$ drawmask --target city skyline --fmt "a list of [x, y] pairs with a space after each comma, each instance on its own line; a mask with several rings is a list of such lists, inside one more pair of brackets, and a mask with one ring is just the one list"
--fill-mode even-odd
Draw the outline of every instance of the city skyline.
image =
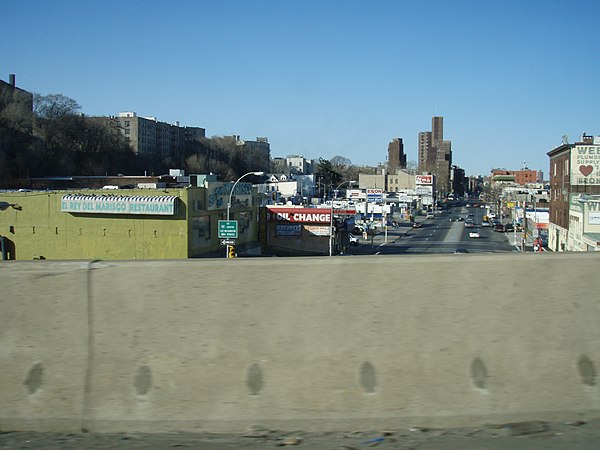
[[489, 175], [491, 168], [519, 169], [523, 164], [548, 174], [548, 151], [560, 145], [565, 134], [574, 143], [583, 133], [600, 134], [594, 106], [600, 95], [595, 76], [599, 63], [592, 56], [600, 40], [599, 35], [586, 31], [585, 18], [598, 16], [600, 5], [590, 1], [568, 1], [486, 4], [470, 1], [451, 3], [435, 1], [417, 3], [382, 1], [369, 6], [353, 1], [277, 3], [229, 1], [179, 2], [176, 9], [166, 2], [128, 3], [109, 1], [101, 4], [23, 1], [4, 10], [0, 23], [10, 41], [0, 49], [1, 80], [15, 73], [18, 87], [45, 95], [60, 93], [76, 100], [86, 115], [115, 115], [122, 111], [135, 111], [141, 116], [154, 116], [161, 121], [205, 128], [207, 136], [236, 134], [245, 139], [267, 136], [273, 156], [302, 155], [307, 158], [345, 156], [356, 165], [385, 164], [388, 144], [393, 138], [402, 137], [408, 161], [418, 160], [418, 134], [430, 128], [431, 116], [444, 116], [444, 137], [452, 142], [453, 163], [465, 169], [467, 175]]

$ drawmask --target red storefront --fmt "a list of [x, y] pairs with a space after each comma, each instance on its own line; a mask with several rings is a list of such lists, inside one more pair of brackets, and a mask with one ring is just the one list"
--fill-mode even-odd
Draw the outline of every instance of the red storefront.
[[[331, 245], [334, 250], [339, 246], [343, 235], [335, 229], [341, 230], [342, 221], [337, 217], [348, 212], [327, 208], [317, 208], [268, 206], [260, 210], [260, 236], [262, 247], [262, 253], [266, 255], [270, 254], [283, 256], [288, 255], [330, 255], [330, 229], [333, 228], [334, 234], [331, 238]], [[335, 210], [334, 216], [332, 221], [332, 214]]]

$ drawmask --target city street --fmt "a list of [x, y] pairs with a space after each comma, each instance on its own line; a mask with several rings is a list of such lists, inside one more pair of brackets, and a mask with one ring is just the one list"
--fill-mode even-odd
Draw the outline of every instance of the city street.
[[[487, 209], [460, 206], [454, 207], [435, 215], [435, 219], [427, 219], [423, 216], [417, 217], [417, 222], [422, 225], [418, 228], [413, 228], [409, 222], [403, 222], [396, 228], [388, 227], [387, 237], [383, 231], [368, 240], [360, 239], [360, 245], [351, 248], [350, 253], [355, 255], [364, 254], [443, 254], [454, 253], [458, 250], [465, 253], [498, 252], [514, 252], [519, 250], [515, 244], [514, 233], [495, 232], [492, 227], [482, 227], [481, 224]], [[465, 227], [466, 219], [473, 219], [474, 228]], [[469, 233], [473, 231], [479, 231], [480, 238], [470, 238]]]

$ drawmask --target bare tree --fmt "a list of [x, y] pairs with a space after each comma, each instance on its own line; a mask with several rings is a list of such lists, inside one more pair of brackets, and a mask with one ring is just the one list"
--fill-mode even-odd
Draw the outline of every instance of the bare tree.
[[81, 107], [75, 100], [61, 94], [52, 94], [45, 96], [35, 93], [33, 97], [33, 111], [36, 116], [43, 119], [58, 119], [66, 116], [79, 114]]
[[203, 173], [206, 169], [206, 156], [199, 154], [194, 154], [185, 159], [185, 166], [188, 173]]

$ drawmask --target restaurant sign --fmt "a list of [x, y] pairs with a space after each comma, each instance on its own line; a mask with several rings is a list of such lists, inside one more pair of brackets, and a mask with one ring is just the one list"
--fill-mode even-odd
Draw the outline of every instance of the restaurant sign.
[[96, 214], [117, 214], [140, 215], [174, 215], [176, 211], [176, 196], [131, 196], [109, 195], [90, 195], [69, 194], [62, 196], [61, 203], [61, 212]]

